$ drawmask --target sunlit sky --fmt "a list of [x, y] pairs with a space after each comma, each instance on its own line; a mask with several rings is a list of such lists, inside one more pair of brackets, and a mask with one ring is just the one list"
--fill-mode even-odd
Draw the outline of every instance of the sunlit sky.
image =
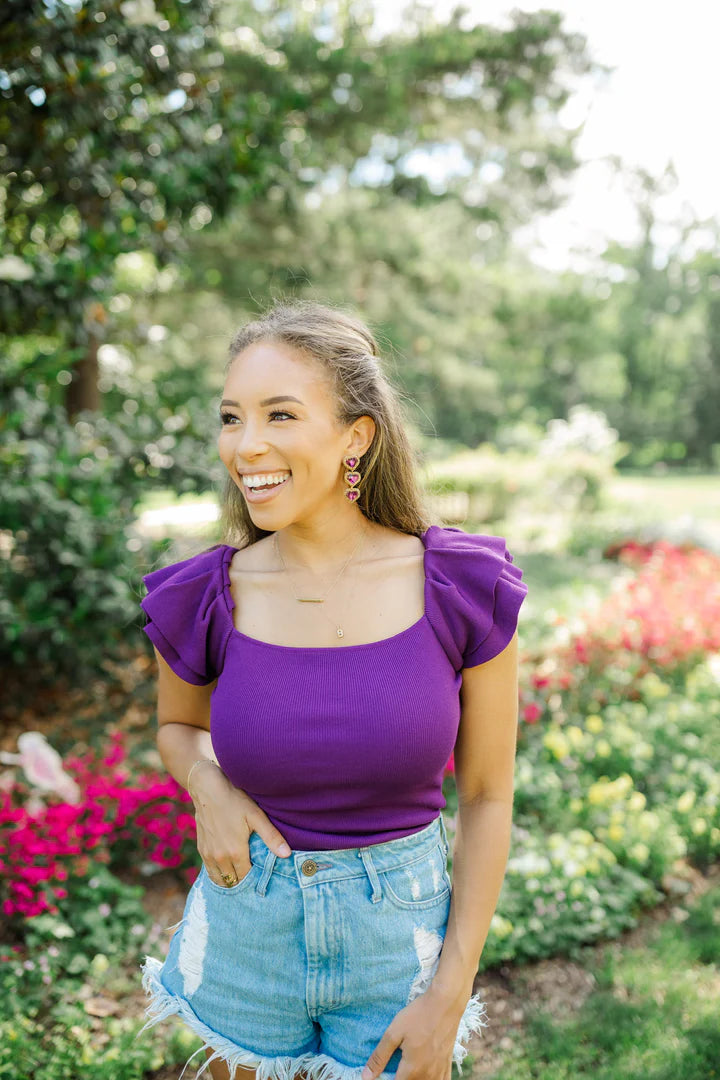
[[[565, 28], [585, 33], [592, 58], [613, 68], [612, 74], [594, 81], [588, 76], [585, 86], [575, 91], [560, 119], [570, 127], [586, 122], [576, 146], [583, 164], [568, 185], [569, 198], [564, 207], [517, 234], [517, 239], [530, 250], [535, 260], [556, 270], [567, 266], [582, 269], [592, 261], [584, 253], [601, 253], [607, 238], [630, 242], [637, 234], [637, 223], [624, 181], [616, 178], [602, 159], [617, 154], [629, 166], [641, 166], [658, 177], [671, 159], [678, 175], [678, 188], [658, 205], [662, 217], [671, 222], [681, 217], [720, 218], [720, 153], [717, 146], [718, 106], [720, 99], [720, 4], [715, 0], [559, 0], [512, 4], [501, 0], [464, 0], [469, 22], [506, 26], [513, 8], [533, 12], [544, 8], [563, 12]], [[401, 0], [378, 0], [377, 29], [394, 29], [405, 5]], [[455, 5], [447, 0], [427, 0], [426, 4], [443, 20]], [[666, 241], [671, 243], [673, 230], [667, 230]]]

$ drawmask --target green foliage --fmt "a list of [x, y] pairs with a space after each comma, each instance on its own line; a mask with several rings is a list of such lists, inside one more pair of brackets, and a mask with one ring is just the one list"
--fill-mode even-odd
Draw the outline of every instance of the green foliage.
[[[118, 258], [124, 253], [146, 251], [163, 267], [188, 257], [188, 238], [239, 206], [264, 205], [291, 222], [304, 190], [319, 187], [330, 172], [349, 174], [357, 164], [371, 164], [379, 144], [393, 197], [426, 203], [450, 194], [484, 217], [497, 216], [503, 205], [552, 201], [555, 179], [575, 167], [570, 148], [575, 135], [558, 124], [557, 115], [568, 95], [563, 75], [589, 69], [582, 37], [565, 33], [555, 13], [516, 14], [510, 30], [437, 24], [418, 8], [414, 33], [370, 41], [372, 5], [339, 6], [335, 12], [237, 0], [220, 5], [207, 0], [190, 5], [161, 0], [156, 5], [100, 3], [29, 5], [12, 0], [0, 27], [0, 140], [4, 152], [0, 230], [6, 255], [0, 264], [0, 314], [9, 334], [43, 331], [55, 335], [72, 364], [66, 406], [71, 417], [84, 408], [98, 410], [96, 345], [112, 337]], [[488, 164], [505, 177], [498, 199], [483, 176], [455, 182], [441, 193], [416, 177], [407, 149], [448, 140], [462, 148], [471, 170]]]
[[[705, 871], [720, 856], [720, 703], [717, 693], [719, 670], [712, 656], [695, 666], [675, 688], [653, 673], [643, 677], [641, 700], [624, 700], [587, 715], [569, 714], [563, 722], [521, 723], [518, 742], [511, 850], [503, 885], [481, 960], [481, 971], [507, 960], [520, 961], [561, 954], [578, 960], [588, 942], [613, 938], [635, 925], [641, 911], [688, 887], [683, 862]], [[718, 930], [699, 912], [696, 922], [703, 944], [698, 946], [698, 958], [712, 957]], [[454, 779], [449, 773], [444, 786], [450, 834], [458, 810]]]
[[[518, 15], [509, 32], [480, 26], [463, 31], [456, 22], [425, 27], [421, 35], [369, 42], [372, 8], [337, 11], [330, 35], [325, 13], [269, 3], [260, 10], [246, 0], [214, 6], [211, 0], [186, 5], [160, 0], [151, 8], [88, 1], [79, 7], [63, 4], [39, 7], [10, 0], [0, 35], [0, 103], [0, 139], [4, 145], [4, 236], [6, 249], [22, 259], [23, 275], [0, 291], [0, 310], [16, 333], [27, 324], [27, 306], [10, 303], [20, 293], [30, 304], [35, 324], [54, 326], [70, 317], [73, 299], [107, 293], [113, 260], [120, 252], [148, 248], [171, 260], [182, 248], [182, 228], [199, 229], [234, 205], [260, 200], [271, 187], [287, 194], [288, 181], [308, 185], [333, 164], [350, 169], [381, 131], [407, 139], [410, 125], [431, 143], [443, 132], [447, 116], [469, 114], [486, 129], [525, 130], [541, 96], [556, 114], [569, 93], [558, 75], [563, 63], [580, 72], [588, 67], [583, 38], [565, 33], [556, 14]], [[537, 153], [530, 167], [516, 153], [513, 182], [535, 187], [574, 166], [567, 149], [572, 137], [558, 126], [552, 138], [545, 124], [537, 126]], [[462, 95], [444, 95], [440, 80], [451, 73], [468, 81]], [[402, 179], [401, 146], [397, 147], [395, 174]], [[483, 145], [480, 161], [492, 156], [492, 143]]]
[[567, 450], [560, 455], [536, 453], [530, 454], [517, 451], [498, 452], [492, 444], [486, 443], [473, 450], [466, 450], [429, 465], [425, 472], [426, 487], [433, 495], [465, 492], [469, 495], [467, 517], [489, 525], [528, 513], [560, 513], [569, 520], [593, 513], [601, 506], [605, 496], [605, 487], [612, 474], [612, 462], [605, 456], [581, 450]]
[[688, 918], [681, 924], [688, 947], [698, 962], [716, 967], [720, 966], [720, 920], [717, 896], [711, 891], [699, 898], [690, 908]]
[[[139, 1021], [127, 1007], [139, 986], [139, 964], [143, 950], [155, 944], [152, 936], [143, 939], [148, 917], [133, 896], [132, 903], [137, 921], [129, 926], [125, 911], [101, 918], [106, 928], [118, 925], [127, 936], [122, 958], [128, 967], [120, 968], [118, 956], [108, 957], [101, 943], [98, 952], [88, 940], [41, 931], [41, 918], [32, 921], [32, 951], [16, 953], [0, 948], [0, 991], [3, 1001], [3, 1014], [0, 1020], [0, 1077], [16, 1080], [134, 1080], [166, 1064], [181, 1064], [188, 1056], [185, 1033], [176, 1031], [162, 1041], [152, 1031], [143, 1040], [135, 1040]], [[83, 946], [91, 950], [85, 956]]]
[[209, 419], [200, 407], [177, 414], [159, 402], [157, 387], [123, 400], [111, 419], [89, 411], [71, 424], [52, 398], [50, 385], [38, 382], [31, 392], [14, 385], [6, 392], [6, 410], [0, 425], [0, 465], [5, 479], [0, 521], [5, 551], [0, 563], [0, 659], [7, 668], [32, 670], [34, 681], [42, 683], [67, 673], [79, 682], [101, 669], [106, 658], [121, 649], [131, 632], [137, 646], [138, 578], [151, 567], [144, 540], [131, 531], [137, 505], [149, 482], [181, 490], [206, 490], [214, 477], [205, 434]]
[[68, 896], [56, 901], [60, 915], [40, 914], [24, 921], [24, 943], [31, 954], [39, 954], [54, 944], [57, 948], [49, 955], [54, 958], [48, 969], [52, 975], [59, 969], [70, 975], [82, 975], [97, 969], [100, 973], [108, 967], [102, 957], [114, 963], [126, 958], [133, 949], [139, 935], [146, 934], [150, 920], [142, 905], [143, 885], [130, 885], [120, 881], [104, 864], [95, 862], [88, 876], [73, 876], [69, 881]]
[[[3, 247], [23, 261], [20, 276], [0, 282], [0, 311], [4, 325], [17, 334], [29, 327], [61, 332], [67, 341], [82, 340], [78, 302], [108, 293], [116, 254], [141, 247], [161, 251], [180, 237], [179, 225], [206, 194], [206, 178], [222, 165], [212, 141], [205, 139], [212, 112], [211, 72], [207, 62], [206, 39], [211, 31], [211, 0], [186, 5], [170, 0], [156, 0], [153, 14], [124, 15], [121, 4], [102, 3], [29, 5], [12, 0], [5, 6], [0, 37], [0, 67], [4, 75], [0, 96], [0, 140], [3, 145]], [[100, 307], [87, 315], [98, 330], [108, 316]], [[193, 77], [185, 92], [180, 73], [193, 70]]]
[[[703, 897], [678, 900], [670, 917], [656, 926], [650, 925], [633, 941], [585, 951], [578, 958], [586, 973], [586, 985], [594, 989], [586, 996], [574, 993], [580, 983], [573, 981], [561, 999], [557, 994], [554, 980], [551, 993], [546, 993], [532, 968], [511, 973], [510, 980], [524, 1011], [522, 1037], [511, 1041], [501, 1066], [492, 1071], [493, 1080], [557, 1080], [561, 1078], [593, 1076], [593, 1080], [622, 1080], [642, 1076], [662, 1080], [710, 1080], [716, 1076], [720, 1052], [720, 1029], [717, 1023], [717, 971], [697, 954], [702, 945], [702, 925], [707, 926], [713, 908], [717, 913], [720, 891], [715, 884]], [[714, 954], [717, 958], [718, 929], [716, 919]], [[553, 973], [561, 978], [563, 965], [557, 965]], [[713, 955], [712, 934], [710, 930], [709, 957]], [[573, 980], [582, 972], [569, 973]]]

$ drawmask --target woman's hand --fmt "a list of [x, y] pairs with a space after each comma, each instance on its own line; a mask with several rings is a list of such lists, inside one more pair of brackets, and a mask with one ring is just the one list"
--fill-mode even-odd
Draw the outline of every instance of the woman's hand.
[[250, 872], [249, 837], [251, 832], [256, 832], [270, 849], [282, 857], [288, 857], [292, 852], [283, 837], [256, 802], [240, 789], [233, 785], [218, 766], [211, 762], [199, 767], [192, 776], [188, 790], [196, 809], [197, 848], [209, 875], [214, 882], [223, 887], [229, 887], [222, 875], [227, 875], [236, 879], [232, 884], [237, 884]]
[[368, 1059], [362, 1074], [363, 1080], [374, 1080], [384, 1069], [397, 1048], [401, 1048], [401, 1060], [396, 1073], [396, 1080], [451, 1080], [453, 1053], [463, 1010], [428, 990], [405, 1006], [393, 1019]]

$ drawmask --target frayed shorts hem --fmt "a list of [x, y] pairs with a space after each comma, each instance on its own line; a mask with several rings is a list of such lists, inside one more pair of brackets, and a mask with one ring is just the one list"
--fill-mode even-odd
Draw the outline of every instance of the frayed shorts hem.
[[[175, 1014], [203, 1041], [203, 1045], [188, 1058], [180, 1075], [181, 1080], [192, 1058], [208, 1047], [214, 1051], [194, 1075], [198, 1078], [215, 1059], [222, 1059], [232, 1074], [235, 1067], [255, 1068], [257, 1080], [293, 1080], [299, 1071], [303, 1071], [309, 1080], [360, 1080], [364, 1065], [355, 1067], [343, 1064], [326, 1054], [310, 1052], [296, 1056], [264, 1056], [246, 1049], [217, 1032], [201, 1021], [186, 1000], [169, 992], [160, 980], [161, 960], [146, 955], [142, 968], [142, 985], [150, 999], [145, 1011], [148, 1020], [136, 1034], [135, 1039], [147, 1029]], [[460, 1070], [468, 1050], [461, 1044], [472, 1034], [487, 1026], [485, 1007], [477, 995], [469, 1000], [462, 1016], [453, 1053], [453, 1060]], [[395, 1080], [397, 1073], [382, 1071], [375, 1080]]]

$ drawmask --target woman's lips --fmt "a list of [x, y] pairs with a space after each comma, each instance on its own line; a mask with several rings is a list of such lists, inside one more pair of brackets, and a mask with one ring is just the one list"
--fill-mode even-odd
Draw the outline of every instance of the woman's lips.
[[250, 488], [246, 485], [243, 477], [242, 489], [248, 502], [253, 503], [262, 503], [270, 500], [287, 485], [291, 478], [291, 473], [285, 480], [269, 489], [262, 491], [258, 491]]

